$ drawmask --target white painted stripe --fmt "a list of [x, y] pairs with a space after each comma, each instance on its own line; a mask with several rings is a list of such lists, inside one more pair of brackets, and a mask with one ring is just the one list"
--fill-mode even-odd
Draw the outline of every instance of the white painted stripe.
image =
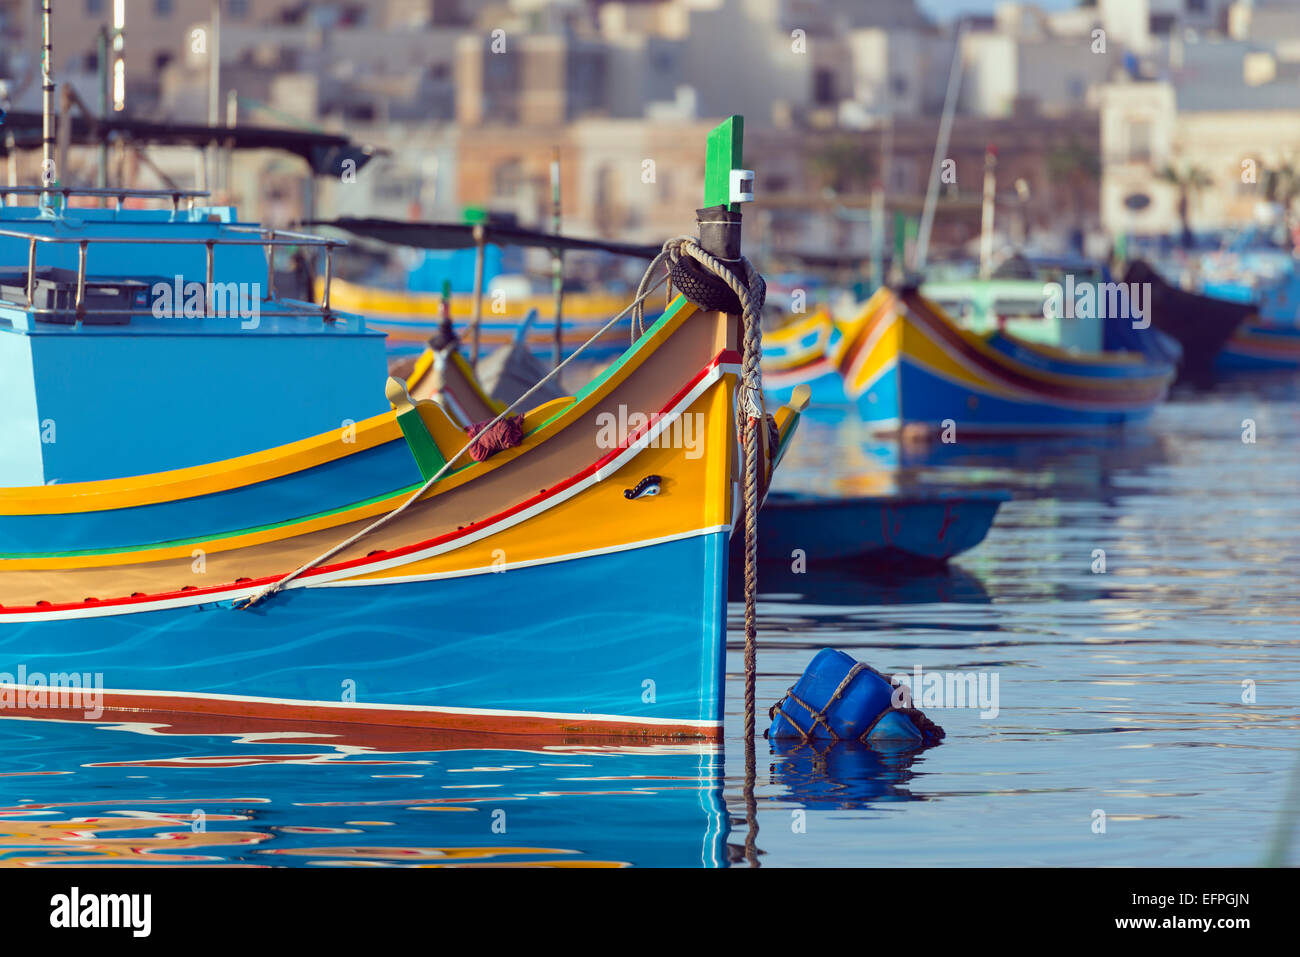
[[[910, 354], [904, 349], [902, 354], [906, 361], [934, 376], [960, 389], [983, 391], [998, 399], [1037, 405], [1050, 405], [1075, 411], [1098, 412], [1130, 412], [1154, 403], [1144, 401], [1126, 400], [1120, 405], [1110, 402], [1095, 402], [1067, 399], [1055, 396], [1046, 399], [1038, 393], [1009, 382], [1001, 375], [981, 368], [971, 359], [955, 351], [948, 350], [946, 344], [917, 321], [912, 321], [913, 327], [947, 354], [956, 363], [979, 380], [977, 385], [957, 379]], [[1028, 369], [1034, 368], [1026, 363], [1019, 363]], [[1046, 388], [1051, 388], [1053, 384], [1049, 382], [1044, 384]], [[1068, 375], [1068, 373], [1048, 373], [1055, 375]], [[1011, 362], [1018, 361], [1004, 355]]]
[[[311, 587], [344, 578], [390, 569], [456, 550], [492, 536], [538, 516], [610, 477], [632, 460], [671, 425], [671, 417], [684, 411], [728, 372], [741, 373], [740, 364], [718, 364], [676, 405], [662, 415], [646, 434], [593, 474], [527, 508], [467, 535], [412, 553], [367, 564], [364, 569], [349, 568], [297, 579], [286, 588]], [[634, 548], [638, 543], [626, 543]]]
[[503, 564], [499, 566], [486, 566], [442, 572], [388, 577], [380, 579], [350, 579], [325, 582], [315, 586], [323, 588], [369, 586], [458, 578], [550, 564], [566, 561], [610, 554], [677, 541], [719, 532], [730, 532], [731, 525], [717, 525], [671, 535], [629, 543], [570, 553], [564, 555]]
[[[326, 573], [309, 573], [290, 583], [285, 588], [317, 587], [362, 574], [398, 567], [461, 548], [510, 528], [568, 500], [612, 474], [644, 450], [645, 445], [670, 425], [673, 415], [682, 412], [727, 373], [740, 374], [743, 367], [736, 363], [719, 363], [674, 406], [660, 417], [647, 434], [598, 471], [561, 492], [471, 534], [410, 554]], [[242, 599], [259, 591], [263, 586], [244, 586], [193, 596], [176, 596], [168, 599], [123, 605], [91, 606], [53, 611], [0, 614], [0, 623], [80, 619], [139, 613]], [[684, 535], [706, 534], [707, 530], [694, 530]], [[622, 548], [638, 548], [641, 543], [629, 543]], [[564, 561], [570, 556], [557, 556], [553, 561]]]
[[[881, 339], [901, 321], [896, 310], [891, 310], [890, 317], [881, 322], [872, 330], [862, 348], [858, 351], [856, 359], [848, 371], [843, 377], [847, 396], [851, 381], [857, 377], [860, 371], [871, 359]], [[855, 400], [875, 387], [877, 380], [896, 367], [899, 357], [895, 356], [884, 364], [878, 372], [856, 392], [848, 398]]]

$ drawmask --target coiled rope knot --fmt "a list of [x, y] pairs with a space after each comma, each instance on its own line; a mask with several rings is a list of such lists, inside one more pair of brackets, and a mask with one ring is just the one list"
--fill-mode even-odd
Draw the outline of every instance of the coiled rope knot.
[[763, 415], [761, 391], [761, 312], [765, 302], [766, 281], [743, 255], [736, 260], [724, 260], [706, 251], [693, 236], [679, 236], [668, 240], [646, 270], [637, 291], [637, 304], [633, 312], [632, 341], [645, 333], [644, 294], [661, 267], [667, 266], [670, 278], [669, 291], [674, 287], [701, 309], [716, 310], [744, 317], [744, 362], [742, 368], [742, 407], [748, 419], [761, 419]]

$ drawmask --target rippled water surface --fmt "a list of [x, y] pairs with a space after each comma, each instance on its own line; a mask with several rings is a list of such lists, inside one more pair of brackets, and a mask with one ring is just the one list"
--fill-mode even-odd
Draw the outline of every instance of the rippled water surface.
[[[1300, 390], [1287, 378], [1232, 383], [1166, 403], [1147, 430], [1112, 441], [976, 444], [920, 449], [883, 445], [851, 424], [806, 423], [780, 481], [791, 488], [850, 493], [931, 483], [1012, 491], [985, 543], [942, 572], [908, 576], [818, 566], [813, 542], [806, 574], [765, 567], [760, 608], [759, 723], [819, 647], [836, 646], [888, 673], [921, 669], [996, 674], [1000, 707], [994, 719], [964, 708], [931, 712], [949, 733], [944, 744], [919, 754], [888, 754], [841, 746], [820, 751], [757, 742], [757, 859], [764, 865], [1254, 864], [1279, 853], [1295, 864], [1300, 850], [1278, 850], [1279, 818], [1300, 752]], [[726, 748], [628, 748], [599, 742], [448, 741], [413, 732], [324, 728], [92, 725], [21, 719], [0, 719], [0, 863], [11, 865], [160, 863], [356, 867], [431, 865], [720, 865], [744, 863], [745, 826], [740, 605], [733, 603]], [[1246, 419], [1255, 422], [1256, 442], [1241, 441]]]

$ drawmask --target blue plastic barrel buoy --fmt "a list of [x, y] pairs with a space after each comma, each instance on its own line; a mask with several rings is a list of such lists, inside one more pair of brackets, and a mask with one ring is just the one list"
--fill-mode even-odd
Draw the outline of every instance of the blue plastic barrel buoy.
[[818, 652], [794, 686], [770, 711], [773, 721], [768, 733], [770, 737], [832, 742], [846, 740], [897, 747], [922, 747], [938, 743], [944, 736], [943, 730], [914, 709], [896, 706], [892, 682], [878, 672], [841, 651], [827, 648]]

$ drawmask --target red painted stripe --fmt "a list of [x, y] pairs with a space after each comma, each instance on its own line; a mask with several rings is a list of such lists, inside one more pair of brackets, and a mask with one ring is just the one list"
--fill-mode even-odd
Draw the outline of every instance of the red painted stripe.
[[[306, 580], [338, 570], [357, 569], [396, 557], [400, 557], [461, 538], [512, 516], [523, 510], [546, 500], [593, 474], [628, 448], [647, 430], [647, 426], [589, 466], [564, 481], [501, 512], [449, 533], [409, 545], [343, 562], [321, 566], [300, 576], [298, 580]], [[277, 581], [287, 573], [199, 588], [195, 587], [168, 592], [66, 603], [0, 607], [0, 618], [7, 614], [51, 612], [82, 608], [92, 605], [119, 606], [148, 603], [182, 597], [192, 597], [225, 592], [235, 587], [256, 588]], [[661, 417], [676, 405], [701, 381], [718, 366], [731, 362], [740, 363], [743, 357], [734, 350], [723, 350], [684, 385], [658, 413]]]
[[[360, 726], [476, 734], [536, 736], [585, 735], [626, 738], [721, 740], [721, 727], [640, 722], [634, 717], [600, 720], [581, 717], [557, 718], [535, 715], [487, 715], [452, 711], [438, 712], [369, 708], [363, 705], [330, 705], [225, 700], [196, 695], [158, 697], [104, 690], [99, 700], [105, 714], [93, 720], [94, 724], [161, 718], [186, 729], [179, 733], [202, 733], [223, 727], [233, 732], [249, 733], [257, 729], [253, 722], [292, 722], [295, 730], [307, 730], [302, 726], [321, 723], [349, 727]], [[11, 705], [0, 707], [0, 716], [58, 720], [85, 720], [84, 709], [18, 708]]]
[[[922, 297], [904, 294], [903, 299], [914, 319], [918, 320], [959, 353], [973, 361], [982, 370], [1016, 387], [1035, 393], [1048, 400], [1062, 399], [1122, 407], [1159, 400], [1173, 372], [1153, 374], [1127, 381], [1112, 379], [1098, 380], [1111, 384], [1121, 382], [1130, 388], [1119, 394], [1114, 389], [1082, 385], [1074, 386], [1044, 382], [1015, 368], [1013, 358], [1001, 356], [995, 359], [972, 347], [954, 326], [927, 308]], [[1049, 373], [1057, 375], [1068, 375], [1068, 373]]]

